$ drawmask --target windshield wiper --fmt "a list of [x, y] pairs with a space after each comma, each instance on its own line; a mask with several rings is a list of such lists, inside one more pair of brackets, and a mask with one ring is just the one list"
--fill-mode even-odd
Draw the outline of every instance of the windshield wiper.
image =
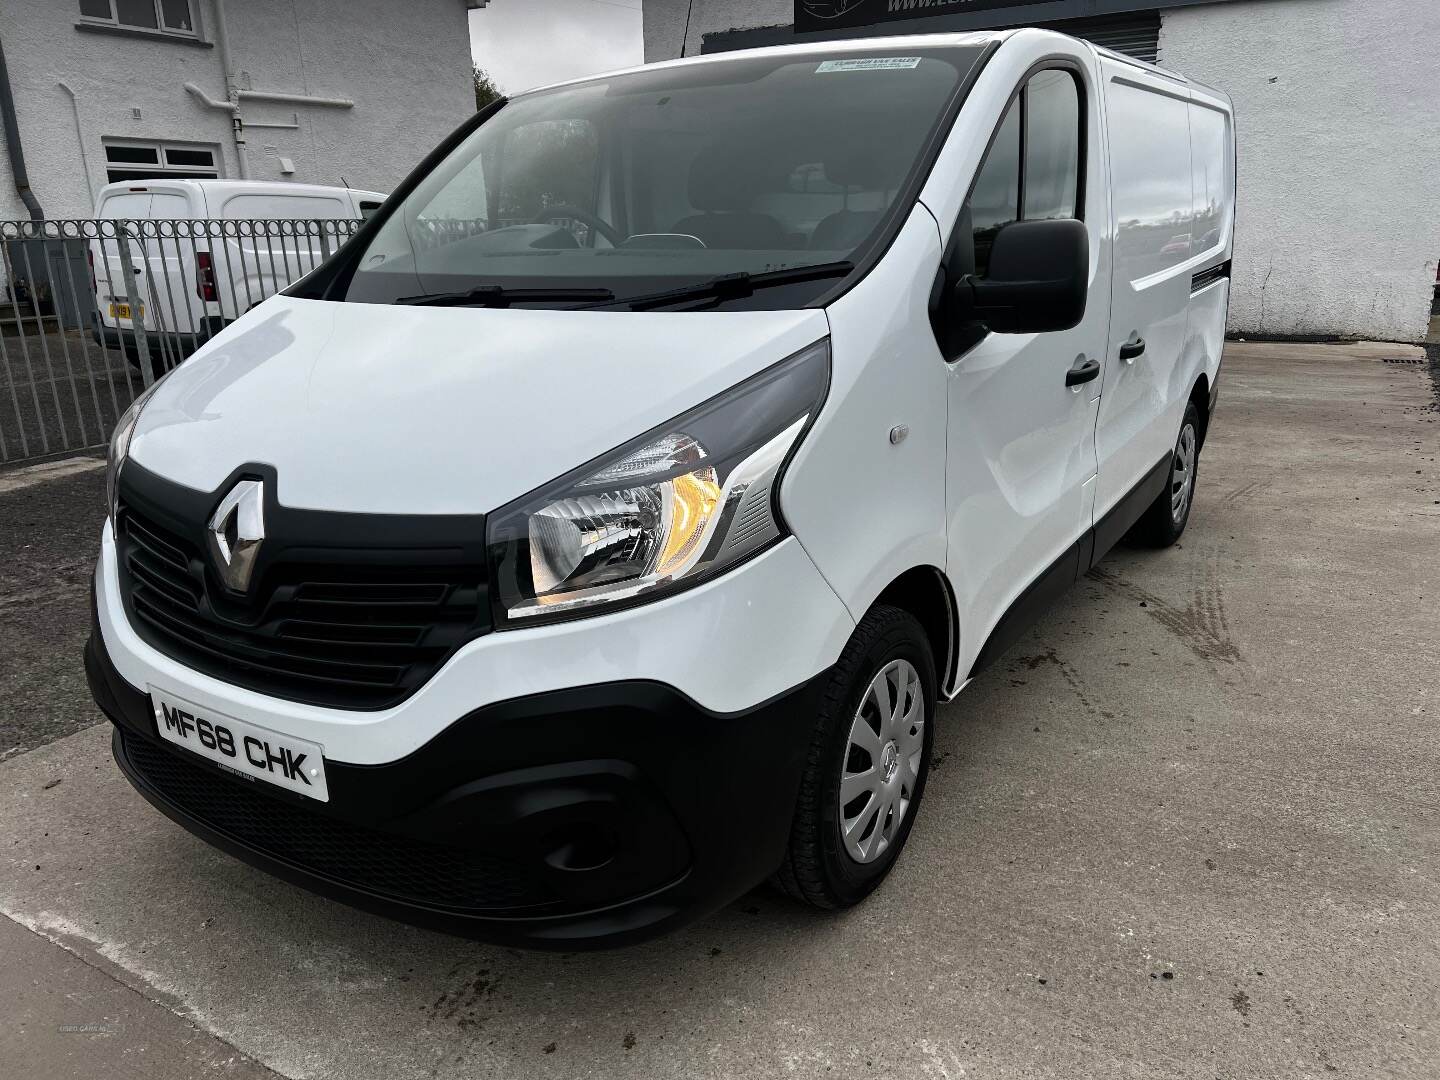
[[505, 308], [517, 303], [572, 302], [591, 304], [614, 300], [613, 291], [603, 288], [510, 288], [490, 284], [477, 286], [468, 290], [396, 298], [395, 304], [418, 306], [469, 306], [495, 308]]
[[[723, 301], [748, 297], [759, 289], [845, 276], [855, 268], [852, 262], [838, 261], [757, 273], [740, 272], [723, 275], [691, 285], [665, 291], [622, 298], [613, 302], [615, 306], [624, 305], [634, 310], [646, 310], [699, 299], [715, 299]], [[608, 302], [593, 306], [611, 306]]]
[[394, 300], [395, 304], [418, 306], [469, 306], [503, 308], [519, 303], [572, 302], [591, 307], [626, 306], [633, 310], [647, 310], [700, 299], [730, 300], [744, 298], [761, 289], [845, 276], [855, 268], [850, 261], [838, 261], [757, 273], [742, 272], [727, 274], [676, 289], [616, 299], [612, 291], [605, 288], [510, 288], [498, 285], [483, 285], [462, 291], [403, 297]]

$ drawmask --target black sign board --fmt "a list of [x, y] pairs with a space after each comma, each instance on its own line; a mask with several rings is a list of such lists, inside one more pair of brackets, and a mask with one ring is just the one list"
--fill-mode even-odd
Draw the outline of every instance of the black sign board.
[[795, 32], [802, 33], [874, 24], [907, 19], [961, 14], [999, 9], [1032, 6], [1036, 0], [795, 0]]

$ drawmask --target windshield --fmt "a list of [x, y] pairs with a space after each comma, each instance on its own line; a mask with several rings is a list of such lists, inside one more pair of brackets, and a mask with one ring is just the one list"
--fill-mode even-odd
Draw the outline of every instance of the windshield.
[[356, 261], [343, 298], [356, 302], [464, 301], [472, 289], [529, 306], [579, 306], [608, 292], [618, 301], [737, 274], [760, 274], [828, 264], [822, 273], [765, 283], [779, 287], [747, 296], [749, 306], [799, 306], [830, 287], [878, 234], [959, 84], [981, 55], [979, 46], [880, 50], [862, 47], [851, 53], [749, 57], [637, 72], [529, 94], [511, 101], [471, 134], [398, 205]]

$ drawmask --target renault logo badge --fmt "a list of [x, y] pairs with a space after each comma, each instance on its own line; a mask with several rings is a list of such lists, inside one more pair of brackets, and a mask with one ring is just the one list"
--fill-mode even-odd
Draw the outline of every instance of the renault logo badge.
[[264, 487], [262, 480], [245, 479], [238, 482], [221, 501], [209, 523], [208, 530], [208, 544], [212, 561], [224, 585], [234, 592], [244, 592], [248, 589], [260, 546], [265, 536], [263, 519]]

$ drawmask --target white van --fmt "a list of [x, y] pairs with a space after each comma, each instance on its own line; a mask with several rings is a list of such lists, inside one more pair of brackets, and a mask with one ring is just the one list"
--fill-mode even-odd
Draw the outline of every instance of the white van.
[[[89, 255], [95, 304], [93, 333], [100, 344], [123, 348], [134, 360], [139, 354], [136, 326], [144, 327], [143, 343], [158, 371], [172, 366], [230, 321], [319, 265], [348, 236], [348, 229], [328, 230], [324, 222], [372, 217], [384, 200], [384, 194], [348, 188], [272, 181], [155, 179], [108, 184], [100, 191], [94, 217], [102, 222], [129, 222], [128, 238], [120, 239], [103, 224], [101, 238], [91, 241]], [[126, 273], [121, 251], [129, 252], [133, 281]]]
[[1215, 398], [1229, 288], [1235, 176], [1231, 108], [1223, 93], [1061, 35], [1023, 30], [808, 44], [667, 63], [532, 91], [477, 115], [427, 159], [342, 253], [224, 330], [127, 414], [115, 435], [88, 670], [124, 774], [161, 811], [238, 857], [348, 902], [461, 933], [559, 948], [632, 940], [683, 924], [770, 878], [803, 903], [838, 909], [864, 899], [895, 864], [921, 809], [937, 712], [1121, 537], [1165, 547], [1184, 531]]

